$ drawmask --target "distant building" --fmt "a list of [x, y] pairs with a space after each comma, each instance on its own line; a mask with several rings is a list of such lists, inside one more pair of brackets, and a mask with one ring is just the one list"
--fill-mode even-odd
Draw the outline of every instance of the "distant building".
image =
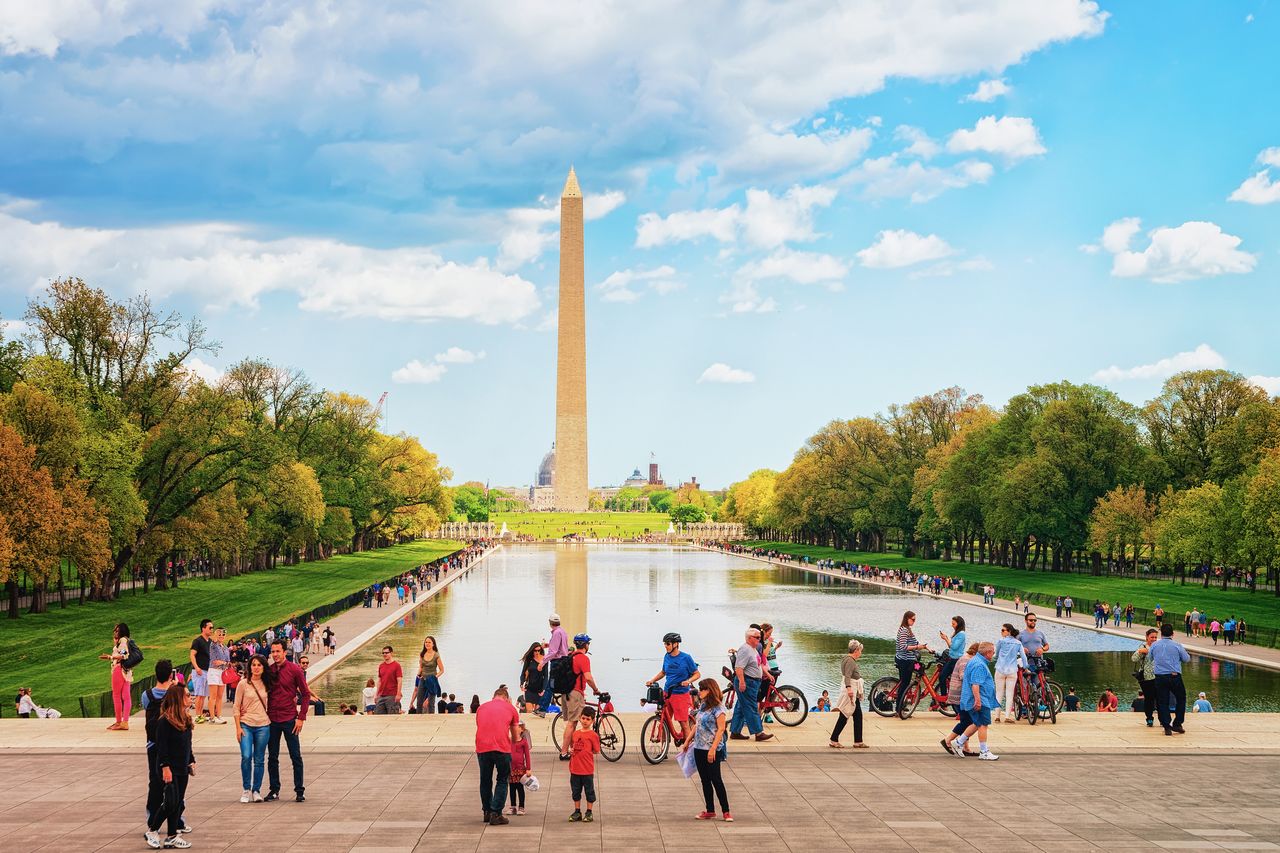
[[625, 488], [629, 487], [640, 488], [650, 483], [641, 473], [640, 469], [638, 468], [633, 471], [632, 475], [623, 482], [622, 487]]
[[648, 480], [647, 485], [660, 486], [666, 486], [659, 473], [659, 465], [655, 462], [650, 462], [649, 467]]
[[554, 441], [552, 447], [541, 460], [533, 485], [529, 487], [528, 494], [529, 508], [536, 511], [553, 509], [555, 505], [554, 478], [556, 463], [556, 451]]

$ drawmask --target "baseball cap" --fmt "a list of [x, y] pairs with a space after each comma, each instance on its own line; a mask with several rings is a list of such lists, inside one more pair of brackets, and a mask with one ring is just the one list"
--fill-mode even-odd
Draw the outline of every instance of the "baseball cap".
[[550, 623], [559, 624], [561, 621], [560, 616], [556, 613], [552, 613], [548, 618]]

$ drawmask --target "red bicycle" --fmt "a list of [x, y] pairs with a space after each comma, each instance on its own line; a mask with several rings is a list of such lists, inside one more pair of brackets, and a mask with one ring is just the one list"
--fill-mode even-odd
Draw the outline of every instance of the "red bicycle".
[[[780, 670], [770, 671], [768, 679], [761, 681], [760, 694], [758, 701], [761, 721], [768, 715], [781, 724], [788, 727], [799, 726], [807, 717], [809, 709], [804, 693], [794, 685], [777, 685], [777, 678], [780, 674]], [[722, 675], [728, 680], [723, 690], [725, 709], [732, 712], [736, 698], [736, 671], [729, 667], [722, 667]]]
[[928, 663], [918, 662], [915, 672], [908, 685], [900, 710], [896, 704], [901, 681], [895, 676], [885, 676], [874, 682], [868, 695], [868, 703], [872, 710], [884, 717], [899, 716], [902, 720], [909, 719], [927, 695], [930, 699], [930, 710], [935, 710], [948, 717], [956, 716], [956, 710], [947, 700], [947, 685], [939, 684], [941, 671], [945, 660], [943, 656], [931, 653], [932, 657]]
[[672, 742], [678, 747], [684, 744], [683, 728], [673, 720], [667, 693], [655, 684], [643, 701], [647, 703], [657, 704], [657, 710], [643, 725], [641, 735], [641, 749], [645, 760], [655, 765], [667, 759]]

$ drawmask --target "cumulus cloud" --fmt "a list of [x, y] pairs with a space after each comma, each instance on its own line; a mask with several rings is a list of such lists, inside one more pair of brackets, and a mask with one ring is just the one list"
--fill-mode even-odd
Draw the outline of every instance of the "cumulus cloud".
[[1047, 152], [1031, 119], [1023, 117], [1003, 117], [987, 116], [978, 120], [973, 129], [959, 129], [952, 134], [947, 143], [948, 150], [954, 153], [984, 152], [1002, 157], [1010, 163]]
[[401, 384], [430, 384], [439, 381], [448, 371], [449, 365], [473, 363], [484, 358], [486, 354], [484, 351], [474, 352], [456, 346], [452, 346], [443, 352], [436, 354], [431, 362], [424, 362], [418, 359], [413, 359], [393, 372], [391, 376], [393, 382]]
[[1257, 205], [1271, 204], [1280, 201], [1280, 180], [1273, 178], [1272, 168], [1280, 168], [1280, 147], [1272, 147], [1262, 151], [1257, 158], [1257, 162], [1265, 167], [1247, 179], [1229, 196], [1227, 200]]
[[970, 159], [948, 166], [928, 166], [917, 161], [905, 162], [898, 154], [865, 160], [841, 178], [841, 182], [862, 187], [864, 195], [870, 199], [889, 198], [908, 198], [914, 203], [926, 202], [949, 190], [962, 188], [975, 184], [985, 184], [994, 173], [994, 168], [985, 161]]
[[1256, 266], [1258, 256], [1239, 249], [1242, 239], [1224, 232], [1213, 222], [1190, 221], [1175, 227], [1159, 227], [1149, 232], [1150, 244], [1141, 251], [1132, 251], [1131, 246], [1142, 226], [1139, 218], [1125, 218], [1112, 223], [1104, 230], [1100, 243], [1101, 249], [1113, 255], [1112, 276], [1125, 278], [1140, 277], [1163, 283], [1173, 283], [1211, 276], [1248, 273]]
[[187, 372], [193, 375], [209, 386], [217, 386], [225, 375], [225, 371], [193, 355], [184, 362], [183, 367]]
[[719, 383], [736, 384], [751, 383], [755, 381], [754, 374], [745, 370], [733, 368], [723, 362], [717, 362], [706, 368], [698, 379], [698, 383]]
[[783, 247], [761, 259], [746, 263], [738, 269], [736, 276], [739, 280], [751, 282], [773, 279], [784, 279], [800, 284], [825, 284], [831, 289], [839, 289], [848, 269], [847, 263], [831, 254], [799, 251]]
[[866, 152], [875, 134], [870, 128], [851, 128], [841, 131], [833, 129], [798, 135], [792, 132], [778, 133], [759, 128], [750, 132], [741, 143], [715, 159], [720, 178], [735, 182], [769, 175], [774, 183], [832, 174], [842, 171], [854, 163]]
[[724, 208], [678, 211], [664, 217], [654, 213], [644, 213], [638, 219], [635, 245], [639, 248], [651, 248], [677, 242], [698, 240], [708, 236], [722, 243], [734, 243], [740, 238], [750, 245], [761, 248], [772, 248], [788, 242], [809, 241], [817, 238], [813, 222], [816, 209], [828, 207], [836, 197], [836, 189], [826, 186], [797, 186], [780, 195], [754, 188], [747, 190], [745, 208], [735, 203]]
[[1193, 350], [1180, 352], [1172, 356], [1160, 359], [1152, 363], [1123, 368], [1114, 365], [1094, 372], [1093, 377], [1096, 381], [1109, 382], [1128, 380], [1162, 380], [1184, 371], [1210, 369], [1220, 369], [1226, 366], [1226, 359], [1206, 344], [1202, 343]]
[[920, 128], [908, 125], [901, 125], [895, 129], [894, 135], [896, 139], [910, 143], [908, 147], [902, 150], [901, 154], [917, 157], [928, 160], [937, 155], [942, 150], [940, 145], [930, 137]]
[[737, 279], [731, 288], [719, 297], [719, 302], [724, 305], [734, 314], [767, 314], [777, 312], [778, 304], [773, 297], [763, 295], [751, 280], [743, 279]]
[[603, 301], [629, 303], [638, 300], [643, 295], [642, 291], [635, 289], [632, 285], [642, 285], [662, 296], [684, 286], [677, 280], [675, 267], [664, 265], [655, 269], [649, 270], [628, 269], [616, 271], [595, 287], [601, 292]]
[[908, 230], [882, 230], [872, 245], [856, 253], [861, 264], [866, 267], [886, 269], [899, 268], [946, 257], [954, 253], [954, 249], [944, 240], [935, 234], [924, 236]]
[[[500, 270], [511, 271], [536, 260], [558, 239], [559, 233], [557, 227], [560, 217], [560, 203], [558, 198], [554, 206], [545, 205], [534, 207], [513, 208], [506, 212], [506, 224], [499, 243], [497, 266]], [[617, 190], [608, 190], [601, 193], [585, 194], [583, 200], [583, 217], [588, 221], [601, 219], [625, 203], [625, 193]]]
[[1271, 376], [1256, 375], [1248, 377], [1248, 381], [1256, 386], [1261, 388], [1272, 396], [1280, 396], [1280, 376]]
[[1002, 79], [981, 80], [975, 91], [961, 99], [966, 102], [975, 102], [988, 103], [1010, 93], [1013, 89]]
[[0, 319], [0, 339], [7, 340], [12, 340], [20, 338], [28, 332], [30, 327], [25, 321]]
[[420, 247], [376, 249], [328, 239], [306, 238], [259, 239], [240, 226], [218, 222], [131, 229], [98, 229], [37, 220], [0, 209], [0, 275], [23, 286], [35, 288], [54, 276], [91, 270], [95, 284], [115, 293], [146, 291], [158, 297], [177, 292], [191, 293], [213, 308], [256, 307], [261, 296], [273, 292], [295, 293], [302, 310], [387, 320], [470, 320], [487, 324], [516, 322], [539, 308], [536, 287], [522, 278], [495, 270], [483, 258], [467, 263], [446, 260], [433, 249]]

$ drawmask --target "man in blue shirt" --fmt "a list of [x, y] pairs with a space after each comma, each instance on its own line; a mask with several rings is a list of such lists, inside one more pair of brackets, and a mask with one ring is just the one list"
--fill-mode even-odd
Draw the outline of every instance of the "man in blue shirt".
[[[1148, 653], [1152, 665], [1157, 696], [1157, 712], [1166, 736], [1185, 733], [1183, 726], [1186, 709], [1186, 693], [1181, 674], [1183, 663], [1189, 662], [1189, 655], [1183, 646], [1172, 639], [1174, 632], [1172, 623], [1164, 623], [1160, 625], [1161, 638], [1152, 645]], [[1176, 708], [1171, 722], [1170, 716], [1171, 697]]]
[[988, 727], [991, 722], [993, 709], [998, 708], [994, 679], [988, 665], [995, 655], [995, 645], [990, 642], [981, 642], [978, 647], [977, 654], [967, 663], [962, 676], [961, 699], [961, 709], [969, 714], [971, 723], [964, 733], [951, 742], [951, 748], [956, 757], [964, 757], [964, 747], [970, 737], [976, 732], [980, 743], [980, 760], [997, 760], [999, 756], [989, 751], [987, 741]]
[[682, 742], [693, 735], [693, 722], [690, 718], [692, 707], [692, 685], [696, 685], [701, 677], [697, 662], [688, 654], [680, 651], [681, 636], [677, 633], [671, 632], [664, 636], [663, 641], [666, 652], [663, 657], [662, 668], [658, 674], [646, 682], [646, 688], [665, 677], [664, 689], [672, 720], [680, 723], [683, 735]]

